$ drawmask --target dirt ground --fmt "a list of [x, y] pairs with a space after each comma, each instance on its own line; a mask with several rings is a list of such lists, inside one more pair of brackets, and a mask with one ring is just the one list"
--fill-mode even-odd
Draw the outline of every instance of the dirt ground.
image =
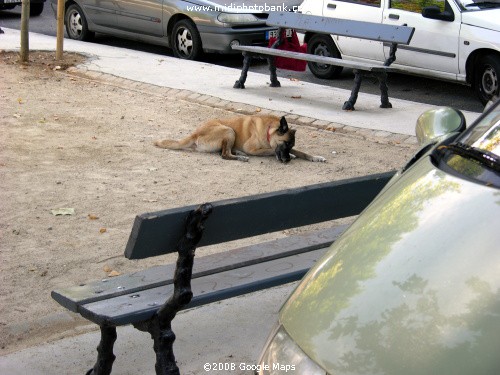
[[[290, 124], [298, 129], [296, 147], [326, 157], [328, 163], [311, 163], [298, 159], [284, 166], [272, 158], [252, 157], [249, 163], [224, 161], [218, 155], [164, 150], [153, 147], [152, 141], [165, 137], [177, 138], [186, 135], [199, 123], [209, 118], [235, 115], [227, 110], [142, 91], [70, 74], [65, 69], [84, 60], [82, 56], [66, 54], [64, 63], [56, 62], [52, 53], [31, 53], [29, 65], [19, 64], [17, 54], [0, 52], [1, 77], [0, 84], [0, 237], [1, 280], [0, 285], [0, 355], [79, 332], [88, 326], [82, 318], [67, 319], [68, 313], [49, 297], [51, 290], [140, 269], [173, 260], [165, 257], [131, 262], [122, 256], [135, 215], [179, 206], [266, 192], [387, 171], [400, 167], [415, 151], [416, 145], [374, 141], [353, 133], [334, 131]], [[59, 208], [72, 208], [74, 212], [68, 215], [54, 215]]]

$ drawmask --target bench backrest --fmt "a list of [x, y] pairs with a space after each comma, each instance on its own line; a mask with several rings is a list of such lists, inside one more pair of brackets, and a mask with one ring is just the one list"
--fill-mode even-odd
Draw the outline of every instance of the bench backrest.
[[[199, 246], [211, 245], [321, 222], [359, 214], [374, 198], [395, 172], [386, 173], [314, 185], [270, 193], [212, 202], [213, 211], [205, 223], [205, 230]], [[175, 252], [177, 244], [184, 232], [185, 221], [188, 214], [198, 206], [190, 206], [140, 215], [136, 217], [125, 251], [125, 256], [130, 259], [140, 259]]]
[[329, 17], [316, 16], [290, 12], [271, 12], [266, 22], [267, 26], [272, 26], [302, 30], [318, 33], [331, 34], [378, 41], [390, 43], [404, 44], [405, 45], [409, 44], [413, 35], [414, 31], [413, 27], [390, 25], [368, 22], [333, 18]]

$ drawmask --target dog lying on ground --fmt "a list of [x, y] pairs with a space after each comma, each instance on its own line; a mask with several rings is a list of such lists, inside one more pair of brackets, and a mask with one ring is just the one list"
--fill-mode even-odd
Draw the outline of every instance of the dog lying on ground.
[[270, 156], [275, 155], [278, 160], [284, 163], [289, 162], [291, 158], [299, 158], [315, 162], [323, 162], [327, 160], [320, 156], [313, 156], [301, 151], [294, 149], [296, 129], [290, 129], [284, 116], [280, 118], [272, 115], [263, 115], [261, 116], [243, 116], [210, 120], [200, 126], [190, 135], [179, 141], [165, 139], [156, 141], [155, 146], [172, 150], [191, 149], [201, 152], [221, 152], [222, 159], [245, 161], [249, 160], [248, 155], [257, 156]]

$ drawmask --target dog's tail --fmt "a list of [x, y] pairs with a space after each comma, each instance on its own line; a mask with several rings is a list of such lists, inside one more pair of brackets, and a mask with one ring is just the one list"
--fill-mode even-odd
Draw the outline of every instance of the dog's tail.
[[154, 141], [154, 144], [156, 147], [175, 150], [186, 149], [192, 148], [195, 144], [195, 142], [194, 138], [190, 136], [183, 139], [179, 141], [167, 139]]

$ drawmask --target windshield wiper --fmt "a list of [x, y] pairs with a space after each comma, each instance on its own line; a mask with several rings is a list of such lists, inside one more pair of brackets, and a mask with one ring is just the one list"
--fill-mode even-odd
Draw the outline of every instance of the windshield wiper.
[[467, 145], [459, 142], [457, 142], [444, 147], [448, 150], [460, 156], [475, 160], [484, 165], [497, 172], [500, 172], [500, 157], [493, 153], [473, 147]]

